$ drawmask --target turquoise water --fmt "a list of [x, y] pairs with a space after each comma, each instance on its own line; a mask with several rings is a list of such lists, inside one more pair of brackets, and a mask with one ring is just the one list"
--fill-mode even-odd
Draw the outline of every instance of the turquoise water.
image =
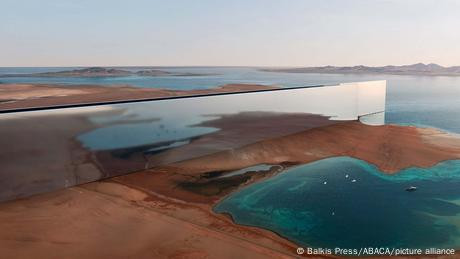
[[[270, 179], [249, 186], [231, 195], [215, 206], [215, 212], [229, 212], [236, 222], [240, 224], [260, 227], [272, 230], [301, 245], [328, 248], [394, 247], [413, 248], [460, 248], [460, 160], [443, 162], [429, 169], [412, 168], [401, 171], [395, 175], [384, 175], [376, 167], [361, 160], [348, 157], [337, 157], [322, 160], [293, 168]], [[413, 185], [419, 188], [414, 192], [406, 192], [406, 188]]]

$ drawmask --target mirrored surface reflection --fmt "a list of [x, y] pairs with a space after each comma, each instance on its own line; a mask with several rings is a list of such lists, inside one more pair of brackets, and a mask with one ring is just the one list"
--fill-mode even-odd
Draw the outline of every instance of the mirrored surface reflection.
[[[4, 147], [0, 152], [0, 200], [7, 200], [66, 187], [194, 158], [239, 147], [267, 139], [288, 135], [314, 128], [360, 118], [362, 122], [377, 125], [383, 124], [384, 118], [386, 85], [386, 81], [372, 81], [320, 87], [287, 89], [181, 98], [132, 103], [0, 114], [0, 144]], [[370, 113], [373, 117], [366, 117]]]

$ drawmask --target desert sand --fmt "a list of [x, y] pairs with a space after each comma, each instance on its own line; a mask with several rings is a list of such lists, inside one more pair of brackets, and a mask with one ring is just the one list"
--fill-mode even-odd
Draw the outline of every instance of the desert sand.
[[[337, 123], [310, 129], [302, 132], [280, 137], [265, 140], [228, 150], [151, 169], [136, 173], [113, 178], [113, 180], [125, 184], [146, 190], [151, 190], [158, 194], [189, 202], [206, 203], [215, 203], [222, 197], [240, 186], [257, 179], [261, 175], [255, 174], [249, 174], [219, 179], [209, 176], [224, 174], [231, 171], [259, 164], [268, 164], [279, 165], [283, 168], [298, 164], [307, 163], [334, 156], [349, 156], [364, 160], [375, 165], [384, 173], [393, 174], [405, 168], [414, 166], [421, 167], [430, 167], [442, 161], [454, 159], [460, 159], [460, 138], [432, 129], [422, 129], [413, 127], [392, 125], [378, 126], [369, 126], [354, 121]], [[182, 152], [179, 148], [168, 155]], [[216, 126], [223, 121], [214, 121]], [[209, 137], [214, 142], [216, 138]]]
[[288, 258], [292, 245], [270, 233], [260, 230], [235, 226], [230, 220], [222, 216], [212, 215], [201, 208], [163, 200], [128, 187], [119, 184], [105, 182], [87, 184], [83, 186], [70, 188], [51, 193], [2, 204], [0, 211], [1, 224], [0, 241], [0, 252], [3, 258], [231, 258]]
[[135, 100], [177, 96], [182, 96], [208, 94], [216, 93], [233, 92], [250, 91], [272, 89], [277, 88], [274, 86], [243, 84], [230, 84], [211, 89], [187, 90], [172, 90], [157, 88], [139, 88], [126, 85], [103, 86], [99, 85], [67, 85], [45, 84], [0, 84], [0, 110], [22, 109], [24, 108], [69, 105], [75, 104]]
[[[249, 144], [231, 151], [226, 151], [110, 179], [0, 204], [0, 252], [7, 257], [27, 258], [31, 256], [53, 258], [220, 258], [278, 258], [295, 257], [296, 245], [271, 232], [255, 228], [235, 225], [227, 215], [217, 215], [212, 212], [212, 206], [225, 196], [241, 187], [282, 172], [278, 166], [263, 172], [250, 172], [246, 174], [216, 179], [215, 175], [224, 174], [229, 170], [261, 163], [280, 164], [282, 168], [331, 156], [348, 155], [365, 160], [376, 165], [385, 172], [392, 173], [409, 166], [427, 167], [447, 159], [460, 158], [459, 139], [436, 130], [391, 125], [383, 126], [367, 126], [357, 122], [341, 122], [310, 129], [302, 132]], [[208, 123], [224, 125], [227, 118]], [[438, 137], [444, 141], [438, 142]]]
[[[275, 138], [258, 143], [251, 144], [236, 150], [222, 152], [194, 160], [183, 161], [176, 166], [184, 166], [189, 169], [212, 170], [228, 170], [262, 163], [275, 164], [287, 161], [297, 163], [306, 163], [325, 158], [336, 156], [349, 156], [364, 160], [375, 165], [382, 171], [388, 173], [395, 173], [400, 170], [411, 166], [424, 167], [430, 167], [442, 161], [460, 158], [460, 138], [434, 129], [392, 125], [376, 126], [365, 125], [359, 122], [344, 122], [320, 127], [316, 127], [309, 130], [283, 137]], [[216, 121], [214, 126], [219, 126], [221, 122]], [[214, 124], [208, 121], [207, 125]]]
[[[331, 121], [324, 117], [306, 114], [292, 114], [288, 116], [277, 114], [244, 113], [232, 116], [225, 116], [203, 123], [221, 130], [197, 139], [184, 146], [132, 162], [139, 163], [140, 169], [147, 163], [154, 165], [159, 156], [181, 156], [192, 150], [202, 150], [199, 157], [154, 167], [130, 174], [6, 202], [0, 204], [0, 254], [7, 258], [252, 258], [295, 258], [297, 245], [275, 233], [261, 229], [233, 224], [230, 216], [213, 213], [212, 207], [229, 194], [245, 186], [283, 172], [285, 168], [298, 164], [306, 163], [333, 156], [351, 156], [372, 163], [385, 173], [392, 174], [410, 166], [429, 167], [444, 160], [460, 159], [460, 138], [437, 130], [395, 125], [370, 126], [354, 121], [343, 122]], [[49, 175], [56, 174], [72, 161], [83, 161], [83, 167], [75, 168], [76, 176], [99, 174], [110, 169], [117, 170], [122, 163], [113, 158], [104, 157], [104, 153], [89, 155], [77, 141], [64, 142], [42, 139], [37, 145], [47, 144], [51, 150], [70, 149], [61, 145], [73, 145], [72, 153], [35, 154], [33, 146], [28, 152], [39, 159], [65, 162], [57, 163], [53, 172], [40, 172]], [[219, 178], [231, 171], [263, 163], [277, 165], [263, 171], [252, 171], [245, 174]], [[74, 122], [78, 126], [71, 135], [56, 130], [65, 139], [79, 132], [92, 129], [93, 125]], [[284, 118], [282, 126], [265, 128]], [[14, 139], [33, 143], [39, 134], [28, 140]], [[36, 181], [37, 188], [46, 182]], [[135, 158], [138, 151], [132, 151]], [[4, 184], [9, 179], [3, 178]], [[14, 152], [24, 152], [19, 149]]]

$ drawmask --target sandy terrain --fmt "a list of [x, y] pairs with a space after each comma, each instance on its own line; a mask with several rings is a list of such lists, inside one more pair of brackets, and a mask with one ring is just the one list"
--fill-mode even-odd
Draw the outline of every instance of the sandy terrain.
[[334, 156], [351, 156], [368, 162], [375, 165], [381, 170], [387, 173], [395, 173], [400, 170], [411, 166], [430, 167], [441, 161], [460, 158], [460, 138], [442, 132], [438, 130], [394, 125], [370, 126], [357, 122], [344, 122], [326, 126], [314, 128], [309, 130], [284, 137], [276, 138], [261, 142], [248, 145], [236, 150], [222, 152], [194, 160], [189, 160], [175, 164], [180, 167], [184, 166], [190, 170], [196, 169], [203, 170], [226, 170], [244, 167], [256, 164], [265, 163], [274, 164], [282, 162], [308, 163], [316, 160]]
[[[268, 258], [288, 258], [288, 251], [294, 249], [290, 244], [267, 232], [265, 237], [261, 230], [237, 227], [225, 218], [212, 215], [199, 208], [194, 209], [184, 208], [180, 205], [155, 199], [149, 199], [147, 194], [113, 183], [93, 183], [13, 202], [0, 204], [0, 250], [2, 258]], [[182, 218], [174, 213], [177, 209], [181, 209]]]
[[25, 84], [4, 84], [0, 86], [0, 96], [2, 101], [10, 101], [10, 102], [29, 99], [37, 98], [41, 98], [54, 96], [59, 97], [73, 95], [79, 95], [87, 93], [82, 89], [67, 87], [68, 88], [60, 87], [62, 88], [54, 87], [46, 87], [48, 86], [38, 87], [33, 85]]
[[[429, 166], [433, 163], [459, 156], [458, 139], [453, 137], [443, 147], [431, 144], [437, 137], [448, 138], [450, 136], [437, 131], [398, 126], [368, 126], [355, 122], [344, 122], [311, 129], [303, 132], [250, 144], [230, 152], [226, 151], [166, 166], [114, 178], [98, 183], [92, 183], [0, 204], [0, 253], [6, 257], [27, 258], [31, 257], [62, 258], [219, 258], [281, 258], [295, 255], [295, 245], [271, 232], [259, 229], [235, 225], [227, 216], [212, 213], [211, 208], [216, 202], [229, 193], [245, 185], [280, 172], [279, 168], [272, 167], [271, 171], [262, 173], [254, 172], [243, 175], [217, 179], [210, 173], [265, 162], [279, 163], [285, 168], [295, 163], [306, 162], [334, 155], [351, 155], [371, 162], [390, 173], [407, 165]], [[217, 124], [225, 125], [224, 121], [213, 121]]]
[[[220, 179], [215, 179], [209, 176], [258, 164], [278, 164], [285, 167], [301, 163], [306, 163], [334, 156], [349, 156], [364, 160], [375, 165], [384, 172], [391, 174], [410, 166], [430, 167], [444, 160], [460, 159], [460, 139], [432, 129], [420, 129], [412, 127], [390, 125], [382, 126], [369, 126], [356, 122], [341, 122], [307, 130], [302, 132], [261, 141], [236, 148], [168, 165], [114, 178], [113, 180], [119, 182], [185, 201], [200, 203], [213, 203], [242, 184], [252, 181], [253, 176], [245, 175]], [[438, 139], [444, 141], [442, 146], [436, 143]], [[223, 121], [214, 121], [216, 126]], [[214, 138], [209, 139], [213, 142], [217, 140]]]
[[228, 115], [222, 115], [217, 119], [206, 121], [196, 126], [219, 128], [219, 131], [201, 136], [187, 145], [181, 146], [156, 155], [148, 156], [149, 163], [153, 165], [163, 164], [167, 164], [178, 161], [186, 160], [191, 158], [204, 156], [226, 150], [232, 150], [253, 143], [273, 138], [284, 136], [314, 128], [339, 123], [326, 117], [304, 113], [282, 113], [260, 112], [243, 112], [238, 114]]
[[0, 84], [0, 110], [5, 110], [22, 108], [52, 106], [85, 103], [92, 103], [113, 101], [146, 99], [164, 97], [217, 93], [247, 91], [270, 89], [277, 88], [273, 86], [242, 84], [231, 84], [211, 89], [193, 90], [171, 90], [156, 88], [139, 88], [128, 86], [75, 85], [30, 84]]
[[[132, 163], [141, 166], [165, 156], [180, 156], [197, 149], [203, 156], [101, 181], [8, 202], [0, 203], [0, 257], [11, 258], [278, 258], [296, 257], [295, 244], [269, 231], [237, 225], [226, 215], [215, 215], [211, 207], [228, 194], [242, 187], [281, 172], [283, 168], [334, 156], [350, 156], [364, 160], [377, 166], [384, 172], [390, 174], [411, 166], [429, 167], [447, 159], [460, 159], [460, 138], [437, 130], [393, 125], [369, 126], [356, 122], [334, 122], [320, 116], [293, 114], [289, 116], [276, 114], [245, 113], [235, 116], [224, 116], [219, 119], [205, 122], [206, 126], [218, 127], [220, 131], [199, 138], [185, 146], [145, 158], [140, 156], [142, 150], [134, 151]], [[25, 139], [2, 138], [0, 144], [9, 148], [3, 161], [11, 161], [20, 166], [21, 161], [14, 160], [16, 154], [27, 152], [31, 158], [54, 165], [51, 171], [40, 167], [38, 162], [35, 174], [20, 175], [17, 179], [30, 178], [34, 186], [58, 185], [70, 177], [85, 177], [113, 170], [119, 170], [124, 163], [106, 154], [90, 154], [72, 138], [75, 134], [92, 129], [94, 125], [73, 119], [65, 123], [75, 123], [75, 132], [64, 131], [57, 127], [53, 137], [47, 138], [45, 132], [40, 131], [41, 117], [32, 118], [28, 120], [29, 125], [11, 125], [16, 128], [0, 127], [0, 135], [34, 125], [37, 129], [37, 134]], [[267, 171], [249, 173], [223, 178], [217, 177], [230, 171], [262, 163], [278, 164]], [[75, 175], [62, 175], [62, 170], [66, 170], [69, 164], [78, 166], [71, 170]], [[55, 151], [45, 154], [35, 152], [44, 145]], [[48, 182], [39, 180], [41, 174], [52, 176]], [[282, 126], [266, 128], [274, 122], [282, 121]], [[0, 183], [11, 184], [9, 177], [2, 177]], [[17, 190], [24, 190], [25, 186], [18, 185]], [[11, 143], [22, 143], [27, 144], [15, 146]], [[73, 150], [66, 153], [59, 150]]]

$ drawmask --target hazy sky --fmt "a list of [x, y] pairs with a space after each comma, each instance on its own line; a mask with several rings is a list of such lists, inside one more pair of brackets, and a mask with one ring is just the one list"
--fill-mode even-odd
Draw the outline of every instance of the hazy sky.
[[443, 65], [460, 65], [460, 1], [451, 0], [400, 0], [388, 1], [366, 0], [359, 1], [297, 0], [164, 0], [160, 1], [144, 0], [117, 1], [113, 0], [0, 0], [0, 66], [63, 66], [86, 65], [224, 65], [279, 66], [346, 65], [363, 64], [367, 65], [406, 64], [421, 62], [434, 62]]

